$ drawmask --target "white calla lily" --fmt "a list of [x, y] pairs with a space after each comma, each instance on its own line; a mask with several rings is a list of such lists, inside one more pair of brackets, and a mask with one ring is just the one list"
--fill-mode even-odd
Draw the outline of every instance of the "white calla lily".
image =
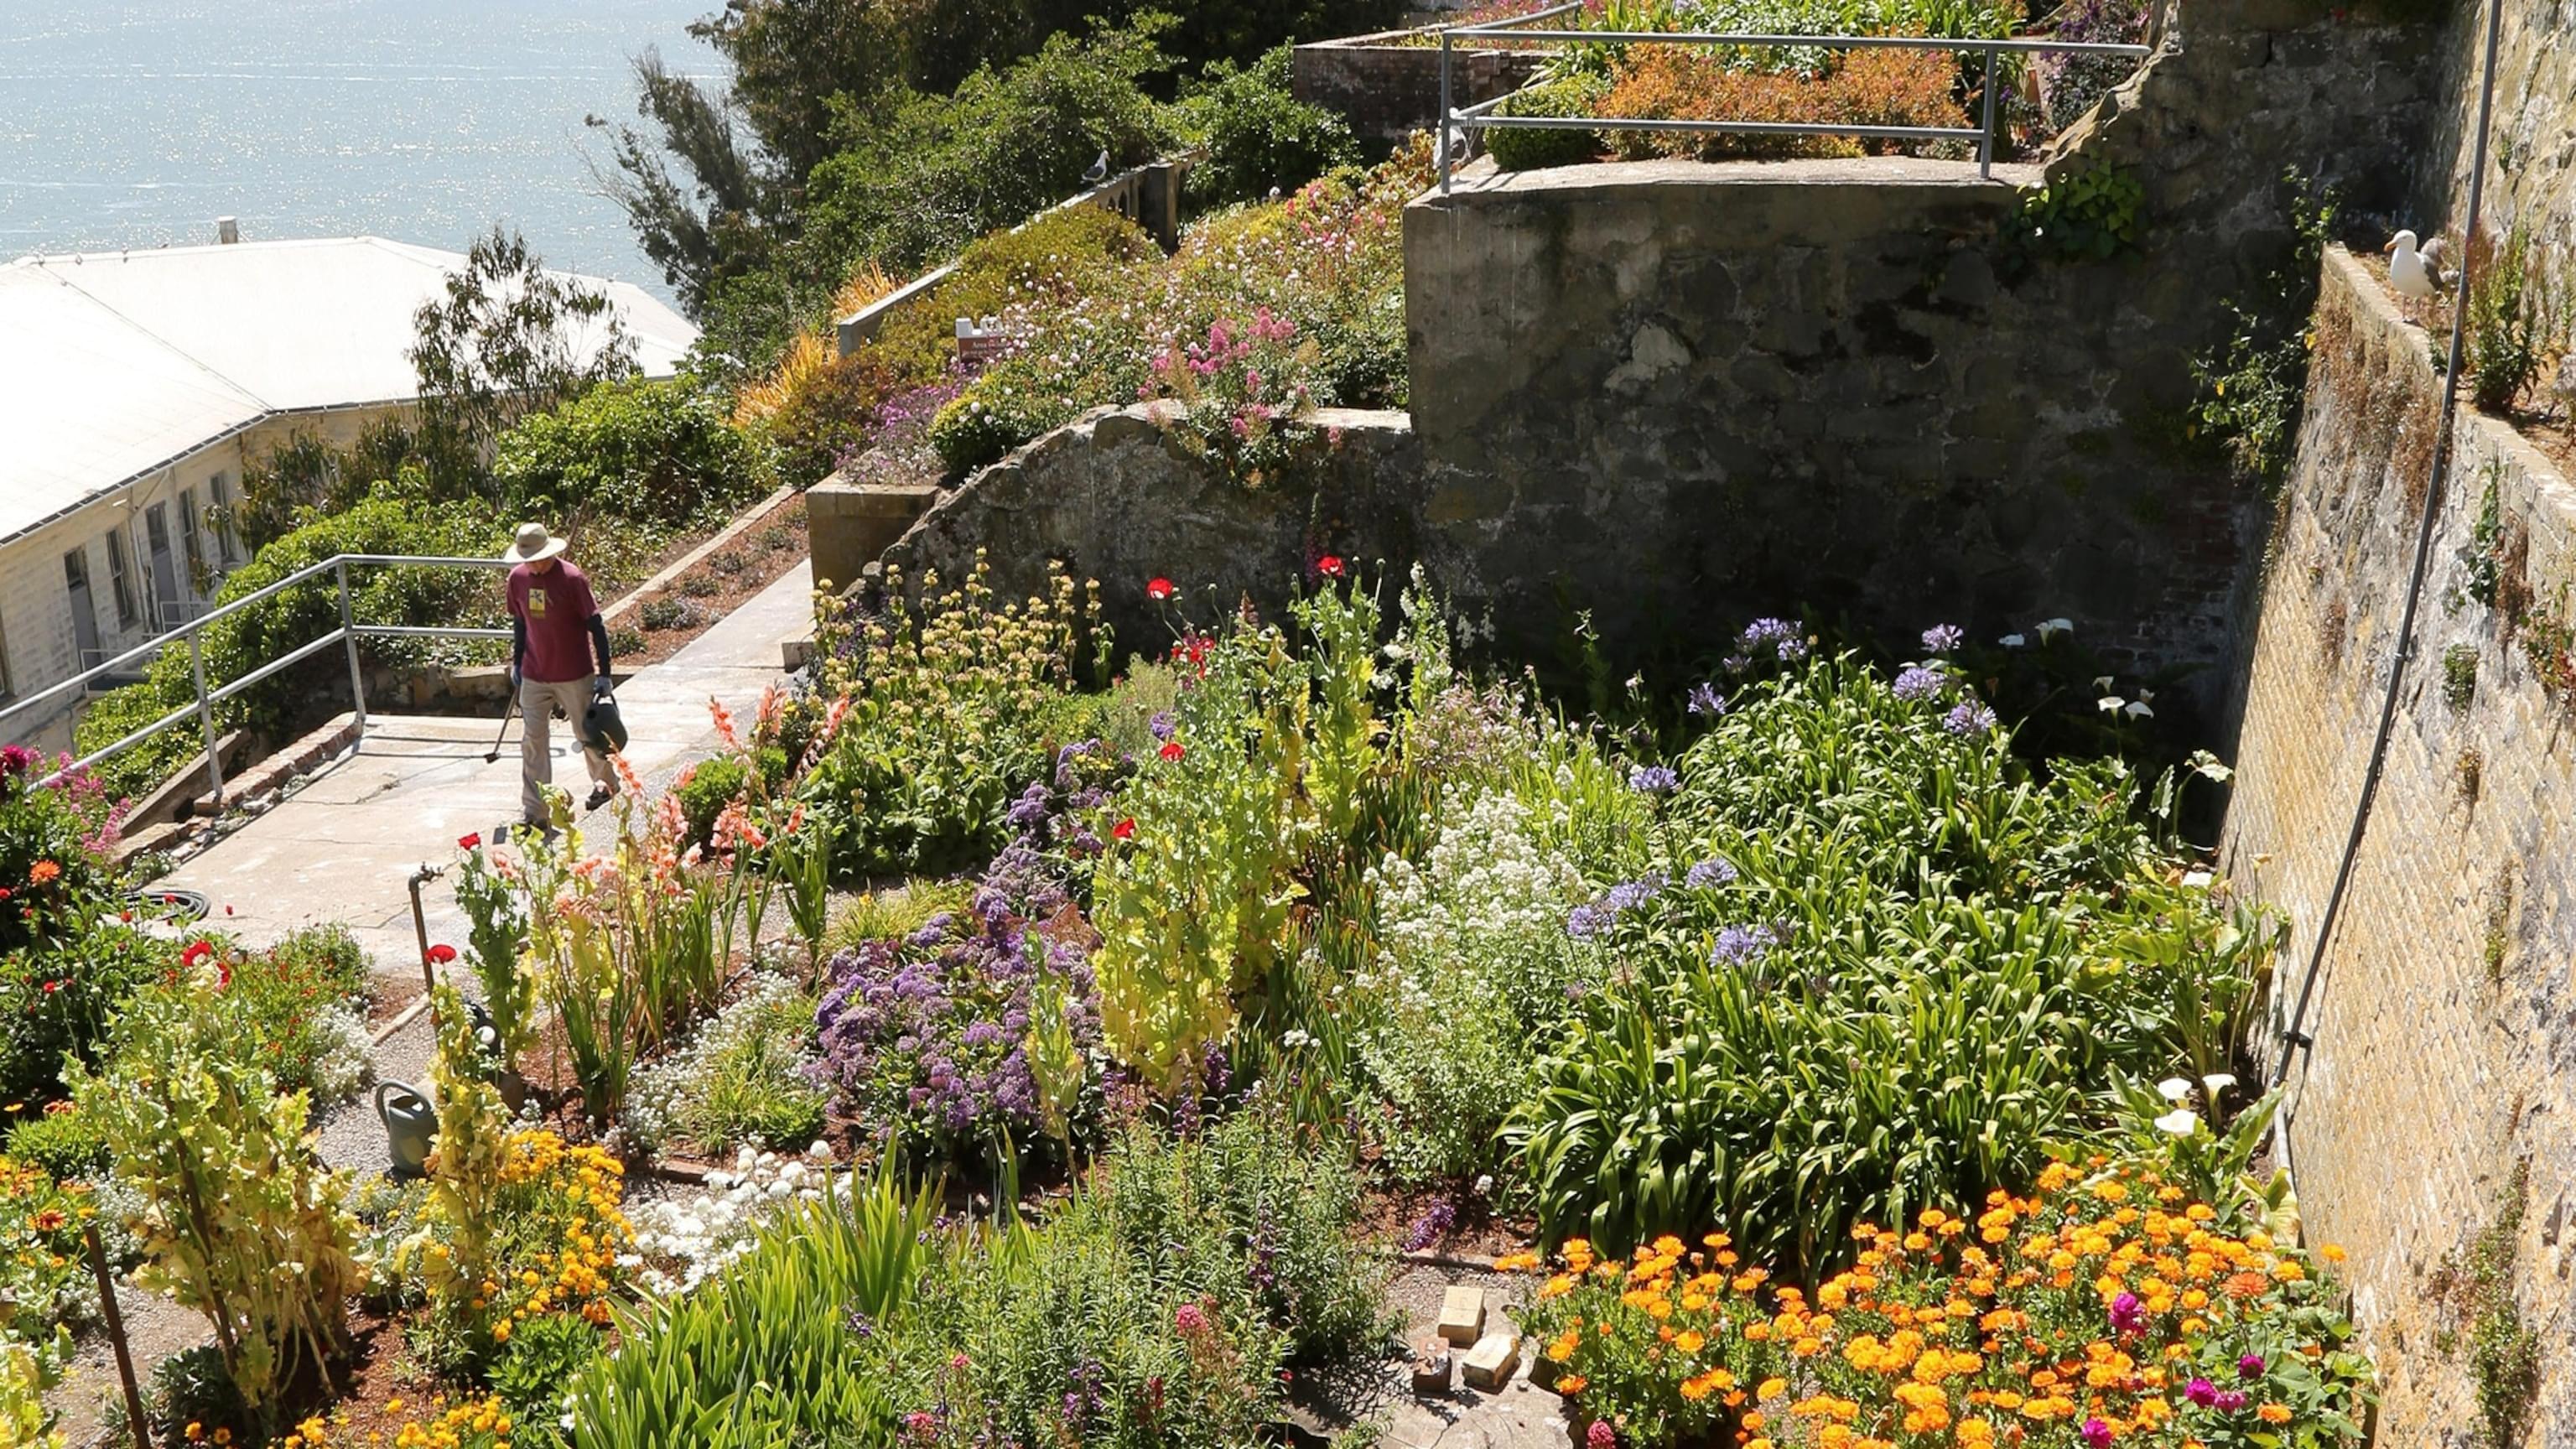
[[2160, 1096], [2169, 1103], [2179, 1104], [2187, 1099], [2192, 1089], [2190, 1080], [2180, 1077], [2171, 1077], [2158, 1082], [2157, 1089]]
[[2177, 1108], [2176, 1110], [2155, 1119], [2155, 1125], [2161, 1130], [2173, 1136], [2187, 1138], [2198, 1132], [2201, 1120], [2197, 1113], [2188, 1108]]

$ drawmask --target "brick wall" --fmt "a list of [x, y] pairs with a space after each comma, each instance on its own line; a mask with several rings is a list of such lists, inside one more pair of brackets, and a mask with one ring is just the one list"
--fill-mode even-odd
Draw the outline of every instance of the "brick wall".
[[[1360, 136], [1387, 143], [1433, 125], [1439, 114], [1440, 52], [1437, 46], [1400, 46], [1386, 43], [1405, 31], [1296, 46], [1292, 56], [1292, 89], [1296, 98], [1340, 112]], [[1534, 73], [1541, 57], [1532, 52], [1456, 51], [1452, 59], [1452, 104], [1463, 108], [1520, 88]]]
[[[2530, 1195], [2513, 1279], [2520, 1308], [2544, 1348], [2544, 1386], [2524, 1445], [2576, 1444], [2576, 1319], [2569, 1293], [2576, 1170], [2576, 981], [2576, 711], [2537, 682], [2507, 619], [2517, 599], [2549, 600], [2576, 572], [2576, 489], [2527, 443], [2494, 421], [2469, 414], [2459, 424], [2455, 484], [2446, 492], [2429, 588], [2375, 815], [2307, 1024], [2316, 1046], [2292, 1075], [2286, 1140], [2311, 1238], [2349, 1249], [2357, 1319], [2387, 1377], [2379, 1444], [2466, 1444], [2475, 1413], [2467, 1359], [2444, 1353], [2435, 1273], [2485, 1225], [2517, 1158], [2530, 1161]], [[2222, 838], [2230, 876], [2290, 919], [2279, 995], [2293, 996], [2340, 854], [2376, 725], [2411, 560], [2438, 405], [2425, 332], [2404, 322], [2376, 279], [2344, 253], [2325, 264], [2306, 419], [2262, 575], [2249, 600], [2252, 641], [2234, 793]], [[2498, 502], [2503, 609], [2461, 597], [2471, 536], [2490, 482]], [[2455, 645], [2475, 651], [2476, 694], [2463, 711], [2444, 700], [2444, 654]]]

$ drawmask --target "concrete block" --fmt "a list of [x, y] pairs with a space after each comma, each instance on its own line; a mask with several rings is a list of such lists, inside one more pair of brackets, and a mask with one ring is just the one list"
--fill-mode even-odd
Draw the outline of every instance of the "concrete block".
[[1509, 1381], [1519, 1367], [1520, 1338], [1515, 1331], [1507, 1328], [1482, 1337], [1463, 1357], [1461, 1371], [1463, 1382], [1469, 1387], [1489, 1391], [1499, 1390]]
[[1437, 1330], [1440, 1337], [1450, 1343], [1461, 1346], [1476, 1344], [1483, 1336], [1487, 1315], [1487, 1310], [1482, 1289], [1472, 1285], [1452, 1285], [1445, 1292]]
[[837, 475], [807, 491], [806, 504], [814, 577], [818, 584], [844, 585], [858, 578], [866, 565], [873, 562], [939, 498], [936, 485], [886, 485], [853, 483]]

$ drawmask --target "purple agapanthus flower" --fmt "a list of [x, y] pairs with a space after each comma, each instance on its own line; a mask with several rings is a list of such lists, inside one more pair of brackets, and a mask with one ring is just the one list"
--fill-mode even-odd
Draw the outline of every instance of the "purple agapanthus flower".
[[1946, 686], [1946, 677], [1940, 670], [1919, 666], [1909, 666], [1898, 674], [1890, 688], [1900, 699], [1921, 700], [1938, 696]]
[[1630, 788], [1641, 793], [1656, 794], [1668, 793], [1678, 788], [1680, 782], [1677, 773], [1669, 767], [1660, 765], [1632, 767], [1628, 781]]
[[1614, 885], [1602, 898], [1599, 904], [1614, 914], [1622, 913], [1638, 908], [1659, 894], [1665, 883], [1665, 877], [1658, 872], [1635, 880]]
[[1965, 738], [1980, 738], [1997, 728], [1998, 719], [1992, 710], [1971, 700], [1962, 702], [1953, 707], [1943, 719], [1943, 728], [1951, 734]]
[[1722, 858], [1712, 858], [1695, 863], [1685, 875], [1685, 885], [1695, 890], [1730, 884], [1738, 878], [1738, 872], [1732, 864]]
[[1726, 708], [1724, 698], [1713, 682], [1703, 682], [1693, 686], [1687, 697], [1688, 713], [1713, 719], [1723, 716]]
[[1149, 731], [1157, 741], [1167, 741], [1172, 738], [1176, 728], [1175, 715], [1170, 711], [1158, 711], [1149, 719]]
[[1712, 965], [1746, 965], [1758, 960], [1780, 939], [1770, 927], [1756, 924], [1729, 926], [1719, 932], [1711, 954]]
[[1925, 630], [1921, 636], [1922, 647], [1929, 653], [1936, 655], [1949, 653], [1959, 648], [1964, 641], [1964, 632], [1958, 625], [1942, 624]]
[[1568, 914], [1566, 928], [1568, 935], [1576, 939], [1589, 939], [1599, 935], [1608, 928], [1615, 914], [1595, 904], [1587, 903], [1575, 906]]

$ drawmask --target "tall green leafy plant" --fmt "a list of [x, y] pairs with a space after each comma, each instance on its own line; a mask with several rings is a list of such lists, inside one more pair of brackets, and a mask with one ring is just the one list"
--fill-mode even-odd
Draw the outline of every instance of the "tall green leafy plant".
[[534, 1045], [537, 975], [524, 968], [522, 957], [529, 933], [529, 913], [519, 890], [490, 862], [478, 839], [467, 847], [456, 878], [456, 898], [467, 916], [470, 964], [499, 1041], [501, 1071], [516, 1072], [521, 1056]]
[[257, 1058], [260, 1035], [246, 1003], [214, 982], [193, 976], [140, 992], [118, 1017], [107, 1067], [74, 1071], [71, 1082], [81, 1112], [92, 1115], [113, 1147], [115, 1176], [136, 1191], [141, 1205], [125, 1224], [141, 1245], [145, 1263], [136, 1280], [206, 1314], [232, 1382], [263, 1425], [273, 1427], [282, 1395], [307, 1368], [334, 1384], [333, 1363], [349, 1346], [345, 1304], [363, 1286], [345, 1175], [328, 1169], [317, 1154], [303, 1093], [279, 1093], [274, 1077]]

